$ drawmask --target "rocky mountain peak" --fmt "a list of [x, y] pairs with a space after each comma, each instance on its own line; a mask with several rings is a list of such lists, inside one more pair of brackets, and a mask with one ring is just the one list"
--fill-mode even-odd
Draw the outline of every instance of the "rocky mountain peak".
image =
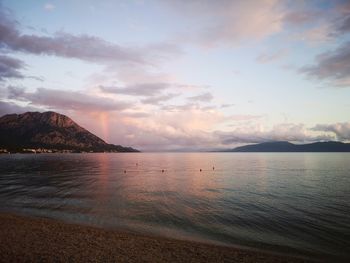
[[0, 118], [0, 148], [26, 148], [37, 147], [61, 149], [68, 149], [86, 151], [137, 151], [133, 149], [107, 143], [103, 140], [80, 126], [67, 116], [55, 112], [50, 111], [42, 113], [36, 112], [28, 112], [21, 114], [12, 114], [6, 115]]

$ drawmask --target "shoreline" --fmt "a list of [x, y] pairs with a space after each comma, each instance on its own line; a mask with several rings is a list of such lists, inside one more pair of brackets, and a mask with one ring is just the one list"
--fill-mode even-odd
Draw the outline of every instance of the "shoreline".
[[155, 236], [149, 236], [113, 230], [109, 230], [90, 226], [66, 223], [58, 220], [17, 215], [10, 213], [0, 213], [0, 251], [1, 255], [0, 262], [24, 261], [29, 262], [45, 261], [72, 262], [141, 262], [256, 262], [318, 262], [311, 259], [251, 250], [225, 246], [207, 244], [194, 241], [187, 241]]

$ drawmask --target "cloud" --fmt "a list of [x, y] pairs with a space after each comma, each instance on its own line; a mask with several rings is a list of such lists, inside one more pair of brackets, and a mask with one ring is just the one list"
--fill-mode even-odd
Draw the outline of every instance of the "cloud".
[[335, 1], [329, 2], [327, 8], [320, 2], [311, 1], [302, 3], [295, 1], [295, 3], [291, 2], [289, 4], [283, 19], [285, 29], [289, 30], [290, 39], [305, 42], [305, 43], [314, 45], [333, 41], [345, 33], [347, 29], [347, 18], [350, 13], [347, 9], [343, 1]]
[[18, 59], [14, 58], [4, 55], [0, 55], [0, 82], [6, 79], [7, 78], [23, 78], [22, 74], [19, 70], [24, 68], [25, 65], [24, 62]]
[[54, 89], [39, 88], [32, 92], [27, 92], [21, 88], [10, 86], [8, 89], [8, 98], [11, 99], [25, 102], [30, 104], [28, 105], [39, 106], [44, 107], [48, 109], [59, 110], [72, 110], [85, 112], [88, 111], [120, 111], [129, 108], [133, 105], [129, 102], [113, 100], [109, 98], [100, 97], [94, 96], [89, 95], [85, 93], [74, 91], [65, 91]]
[[[175, 83], [159, 82], [155, 82], [153, 83], [142, 83], [129, 85], [124, 87], [110, 86], [106, 86], [100, 85], [99, 88], [101, 92], [108, 94], [115, 94], [133, 96], [140, 97], [144, 97], [139, 101], [143, 104], [160, 105], [164, 102], [168, 101], [180, 95], [180, 93], [176, 92], [163, 93], [168, 90], [182, 90], [193, 89], [193, 85], [187, 85]], [[188, 98], [189, 100], [196, 101], [204, 101], [208, 102], [212, 99], [212, 95], [209, 93], [205, 93], [200, 95]], [[188, 104], [181, 106], [173, 106], [169, 105], [167, 106], [163, 106], [163, 109], [170, 110], [187, 108], [193, 108], [194, 104]], [[196, 85], [195, 88], [199, 88]]]
[[210, 130], [223, 120], [223, 115], [219, 112], [211, 110], [207, 111], [193, 108], [185, 111], [158, 111], [152, 112], [150, 117], [139, 121], [135, 119], [131, 124], [129, 121], [128, 125], [133, 125], [130, 131], [133, 135], [132, 137], [133, 145], [138, 145], [140, 148], [150, 150], [171, 150], [183, 148], [203, 148], [213, 143]]
[[120, 115], [124, 117], [139, 118], [145, 118], [150, 117], [150, 113], [144, 112], [123, 112], [118, 114], [120, 114]]
[[236, 105], [234, 104], [222, 104], [221, 103], [220, 108], [228, 108]]
[[300, 10], [292, 10], [286, 13], [283, 19], [286, 24], [289, 24], [295, 26], [300, 26], [305, 24], [314, 22], [316, 18], [317, 19], [320, 19], [321, 12], [314, 10], [302, 10], [298, 9]]
[[[115, 94], [119, 94], [133, 96], [148, 97], [157, 96], [161, 95], [164, 91], [171, 90], [191, 90], [207, 88], [207, 86], [192, 85], [184, 84], [173, 82], [166, 82], [170, 80], [161, 77], [160, 75], [158, 78], [154, 78], [156, 80], [160, 80], [164, 79], [164, 82], [142, 82], [134, 84], [127, 85], [122, 87], [116, 86], [98, 85], [99, 89], [104, 93]], [[149, 80], [153, 80], [153, 78], [146, 75], [144, 71], [144, 77], [142, 80], [148, 81]], [[172, 93], [174, 95], [178, 93]]]
[[337, 6], [337, 11], [339, 14], [339, 16], [337, 20], [336, 19], [337, 24], [336, 33], [339, 34], [345, 34], [349, 32], [350, 30], [350, 3], [349, 1], [345, 1]]
[[185, 111], [162, 111], [152, 114], [148, 117], [141, 120], [136, 120], [129, 122], [118, 119], [113, 121], [124, 130], [112, 135], [112, 141], [118, 139], [122, 138], [130, 144], [144, 150], [190, 150], [217, 149], [224, 148], [229, 146], [233, 147], [242, 144], [257, 143], [273, 141], [281, 141], [302, 142], [327, 141], [336, 139], [333, 135], [320, 133], [312, 130], [301, 124], [286, 123], [278, 124], [269, 129], [266, 129], [253, 123], [249, 127], [244, 125], [239, 125], [234, 130], [228, 131], [215, 131], [216, 127], [226, 120], [224, 116], [219, 112], [211, 110], [207, 111], [192, 108]]
[[37, 107], [25, 106], [21, 106], [14, 103], [0, 100], [0, 117], [6, 114], [11, 114], [16, 113], [18, 114], [30, 111], [38, 111], [41, 109], [35, 108]]
[[130, 85], [126, 87], [103, 86], [99, 86], [99, 87], [102, 92], [116, 94], [120, 94], [134, 96], [143, 96], [147, 97], [156, 95], [160, 94], [163, 91], [171, 87], [171, 84], [167, 83], [142, 83], [138, 84]]
[[333, 37], [331, 33], [333, 29], [332, 25], [330, 25], [328, 21], [323, 24], [318, 25], [314, 27], [305, 29], [298, 32], [294, 34], [291, 34], [291, 39], [305, 42], [309, 44], [318, 44], [329, 41], [333, 39]]
[[342, 1], [336, 2], [336, 1], [332, 4], [332, 8], [328, 9], [322, 13], [319, 13], [318, 18], [314, 18], [314, 20], [319, 20], [318, 26], [310, 28], [299, 34], [310, 41], [324, 41], [344, 37], [344, 41], [337, 41], [343, 44], [341, 44], [336, 48], [320, 54], [315, 58], [315, 64], [305, 66], [299, 69], [300, 72], [312, 78], [317, 79], [322, 81], [326, 81], [326, 84], [335, 87], [350, 87], [350, 41], [345, 38], [345, 34], [349, 33], [350, 29], [350, 3], [347, 1]]
[[343, 122], [345, 123], [326, 124], [317, 124], [314, 128], [313, 126], [312, 130], [317, 131], [331, 132], [335, 134], [338, 140], [350, 140], [350, 122]]
[[202, 94], [190, 97], [188, 97], [188, 100], [198, 102], [208, 102], [212, 101], [213, 97], [213, 95], [211, 93], [207, 92], [206, 93], [202, 93]]
[[198, 103], [194, 103], [190, 102], [192, 103], [187, 103], [179, 105], [164, 105], [160, 108], [164, 111], [171, 112], [178, 112], [195, 111], [200, 111], [204, 112], [214, 110], [217, 108], [214, 106], [202, 106]]
[[299, 71], [311, 77], [321, 80], [325, 80], [330, 81], [331, 84], [337, 87], [350, 87], [350, 41], [343, 44], [335, 50], [323, 53], [317, 56], [315, 64], [310, 66], [306, 66], [300, 69]]
[[9, 14], [4, 11], [0, 5], [0, 48], [10, 50], [24, 52], [39, 55], [51, 55], [68, 58], [74, 58], [86, 61], [106, 64], [131, 63], [146, 65], [152, 65], [151, 61], [155, 59], [163, 58], [169, 55], [178, 54], [181, 52], [180, 48], [174, 44], [168, 43], [160, 43], [151, 45], [144, 47], [125, 47], [115, 44], [94, 36], [86, 35], [74, 35], [64, 32], [57, 32], [52, 36], [45, 36], [22, 34], [19, 30], [19, 24], [15, 20], [11, 19]]
[[176, 11], [179, 15], [183, 16], [183, 20], [190, 20], [192, 32], [187, 32], [183, 39], [189, 40], [189, 39], [202, 45], [211, 47], [219, 44], [230, 45], [234, 45], [243, 40], [259, 40], [281, 31], [283, 22], [283, 17], [284, 13], [283, 9], [284, 5], [283, 1], [273, 0], [262, 0], [258, 1], [242, 0], [233, 1], [227, 0], [216, 1], [206, 0], [201, 1], [161, 1], [166, 3], [169, 8]]
[[280, 141], [303, 142], [307, 142], [325, 140], [331, 140], [335, 138], [333, 136], [327, 135], [312, 134], [303, 124], [284, 123], [276, 125], [271, 129], [267, 130], [258, 127], [242, 128], [238, 128], [230, 132], [221, 132], [219, 131], [215, 132], [216, 136], [220, 139], [221, 143], [225, 145], [244, 143], [259, 143], [273, 141]]
[[264, 53], [258, 56], [257, 59], [258, 62], [263, 64], [272, 62], [280, 59], [284, 57], [288, 54], [288, 50], [286, 49], [280, 49], [280, 50], [270, 53]]
[[143, 104], [147, 104], [158, 105], [166, 101], [168, 101], [180, 95], [179, 93], [169, 93], [167, 94], [161, 95], [159, 96], [149, 97], [141, 100], [141, 101]]
[[345, 18], [344, 19], [338, 28], [338, 30], [339, 32], [344, 33], [350, 32], [350, 15], [349, 15]]
[[337, 39], [350, 32], [350, 6], [349, 1], [334, 1], [330, 3], [330, 7], [326, 9], [319, 10], [315, 12], [310, 16], [314, 26], [304, 31], [304, 35], [308, 40], [319, 41], [326, 41], [334, 39]]
[[228, 121], [245, 121], [256, 120], [260, 119], [264, 117], [263, 115], [257, 115], [241, 114], [232, 114], [234, 115], [230, 115], [225, 118]]
[[57, 7], [51, 3], [46, 3], [43, 8], [48, 11], [52, 11]]
[[182, 22], [187, 23], [187, 27], [179, 38], [179, 41], [198, 44], [205, 47], [232, 46], [236, 46], [243, 43], [253, 43], [257, 41], [261, 41], [273, 36], [280, 34], [284, 37], [287, 32], [291, 39], [301, 41], [310, 44], [318, 44], [325, 41], [333, 40], [335, 35], [343, 34], [349, 32], [350, 14], [348, 1], [332, 1], [328, 2], [326, 7], [321, 1], [301, 1], [267, 0], [253, 1], [255, 0], [221, 0], [215, 1], [207, 0], [197, 1], [193, 0], [185, 1], [164, 0], [166, 1], [159, 1], [182, 18]]
[[7, 87], [7, 98], [10, 99], [20, 100], [25, 93], [25, 89], [23, 87], [13, 86], [11, 85]]
[[333, 1], [329, 2], [327, 8], [320, 2], [310, 1], [299, 2], [297, 1], [292, 1], [288, 3], [285, 9], [285, 13], [283, 18], [284, 28], [288, 30], [291, 37], [291, 39], [305, 42], [308, 44], [318, 44], [335, 40], [342, 35], [348, 32], [349, 28], [349, 17], [350, 13], [348, 1]]
[[[318, 130], [310, 130], [302, 124], [285, 123], [276, 125], [270, 129], [265, 129], [253, 122], [260, 116], [248, 115], [234, 115], [226, 116], [214, 109], [204, 109], [195, 104], [185, 105], [182, 110], [168, 111], [164, 110], [150, 112], [137, 109], [133, 110], [130, 104], [119, 107], [115, 100], [107, 100], [76, 92], [65, 92], [54, 90], [37, 89], [33, 92], [27, 92], [23, 89], [13, 87], [9, 89], [8, 97], [26, 103], [31, 107], [43, 107], [39, 110], [62, 108], [65, 112], [72, 110], [69, 115], [92, 131], [112, 143], [122, 143], [126, 145], [132, 145], [143, 150], [187, 150], [216, 149], [231, 145], [281, 140], [304, 142], [335, 139], [333, 135], [325, 134], [320, 134]], [[11, 102], [5, 104], [0, 102], [0, 113], [24, 112], [28, 110]], [[236, 129], [229, 131], [215, 131], [220, 124], [227, 123], [227, 121], [237, 121]], [[248, 124], [241, 125], [241, 120], [249, 120]], [[344, 132], [346, 128], [337, 130]]]

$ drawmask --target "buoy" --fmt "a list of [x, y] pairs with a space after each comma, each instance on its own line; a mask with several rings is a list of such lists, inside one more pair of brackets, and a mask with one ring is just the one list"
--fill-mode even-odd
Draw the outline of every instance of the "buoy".
[[124, 170], [124, 173], [126, 173], [126, 170]]
[[164, 171], [164, 169], [162, 169], [162, 174]]
[[213, 170], [215, 170], [215, 167], [213, 165]]
[[200, 172], [202, 172], [202, 169], [200, 169]]

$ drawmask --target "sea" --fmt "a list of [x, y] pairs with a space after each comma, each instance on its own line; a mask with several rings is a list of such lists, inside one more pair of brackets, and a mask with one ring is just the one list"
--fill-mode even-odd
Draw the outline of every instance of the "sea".
[[350, 259], [350, 153], [88, 153], [86, 154], [22, 154], [0, 155], [0, 211], [56, 219], [71, 223], [83, 224], [129, 232], [245, 248], [297, 255], [346, 261]]

